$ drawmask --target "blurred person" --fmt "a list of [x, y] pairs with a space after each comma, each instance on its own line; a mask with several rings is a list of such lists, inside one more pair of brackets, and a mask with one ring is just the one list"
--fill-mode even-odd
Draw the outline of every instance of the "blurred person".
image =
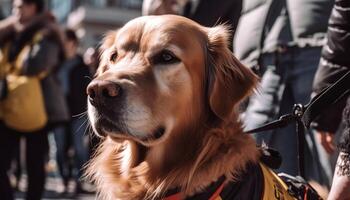
[[5, 18], [1, 4], [0, 6], [0, 20], [4, 19]]
[[[76, 183], [76, 193], [83, 192], [81, 185], [81, 179], [83, 166], [87, 161], [89, 157], [88, 140], [86, 132], [87, 127], [86, 108], [86, 88], [90, 80], [90, 74], [88, 66], [84, 62], [82, 57], [78, 52], [79, 40], [74, 30], [66, 29], [65, 32], [65, 40], [64, 42], [66, 55], [66, 59], [61, 66], [58, 75], [61, 84], [67, 100], [68, 107], [70, 112], [71, 118], [67, 126], [58, 127], [54, 132], [57, 148], [57, 159], [60, 172], [64, 182], [65, 188], [68, 189], [68, 183], [70, 178], [74, 178]], [[74, 163], [75, 174], [71, 172], [69, 165], [69, 148], [74, 150], [73, 164]]]
[[183, 11], [183, 9], [188, 0], [144, 0], [142, 6], [142, 15], [157, 15], [170, 14], [181, 15]]
[[[87, 49], [84, 53], [83, 58], [84, 62], [89, 68], [90, 73], [91, 75], [95, 75], [96, 72], [99, 65], [99, 57], [100, 55], [98, 47], [97, 48], [98, 45], [94, 46], [92, 46], [88, 48]], [[90, 131], [91, 129], [89, 131], [89, 138], [90, 136], [89, 143], [89, 152], [90, 158], [94, 155], [99, 143], [101, 142], [101, 139]]]
[[[241, 12], [242, 8], [242, 0], [233, 0], [229, 1], [225, 0], [146, 0], [143, 2], [142, 13], [144, 15], [156, 15], [171, 14], [182, 15], [195, 21], [200, 24], [204, 26], [211, 27], [215, 25], [221, 24], [225, 24], [229, 26], [231, 30], [231, 35], [230, 40], [232, 44], [232, 42], [234, 33], [237, 27]], [[230, 46], [231, 51], [233, 46]]]
[[211, 27], [218, 24], [225, 24], [229, 25], [233, 34], [237, 27], [238, 22], [241, 14], [242, 8], [242, 0], [233, 0], [229, 1], [225, 0], [188, 0], [183, 12], [183, 15], [199, 23], [204, 26]]
[[90, 47], [84, 52], [83, 57], [84, 62], [89, 68], [90, 74], [93, 75], [95, 74], [99, 64], [99, 52], [97, 47]]
[[[98, 45], [97, 45], [89, 47], [86, 51], [85, 51], [83, 56], [84, 62], [89, 68], [90, 72], [90, 74], [94, 76], [96, 72], [99, 65], [100, 54], [99, 50]], [[87, 129], [89, 130], [89, 138], [90, 136], [89, 143], [89, 152], [90, 158], [92, 158], [96, 151], [99, 144], [100, 144], [101, 140], [98, 136], [95, 135], [91, 129]]]
[[[321, 114], [311, 125], [315, 130], [320, 143], [326, 151], [327, 153], [332, 154], [335, 152], [334, 137], [342, 118], [345, 125], [345, 128], [341, 130], [342, 136], [338, 146], [340, 151], [337, 162], [331, 189], [328, 199], [333, 200], [350, 199], [350, 97], [347, 95], [335, 105], [329, 108], [324, 110]], [[346, 0], [336, 0], [332, 12], [329, 22], [327, 37], [327, 43], [323, 48], [320, 62], [313, 84], [313, 95], [319, 94], [324, 89], [334, 83], [350, 70], [350, 2]], [[346, 86], [350, 89], [350, 85]]]
[[[64, 54], [61, 34], [52, 14], [45, 10], [44, 0], [12, 0], [13, 7], [11, 16], [0, 22], [0, 42], [1, 52], [5, 51], [8, 47], [8, 57], [2, 56], [3, 62], [8, 62], [0, 66], [4, 70], [6, 65], [13, 67], [14, 61], [18, 71], [5, 71], [6, 75], [20, 75], [30, 77], [45, 73], [45, 77], [40, 82], [44, 100], [45, 108], [48, 120], [45, 127], [33, 132], [20, 132], [9, 127], [3, 123], [4, 118], [0, 117], [0, 195], [1, 199], [6, 200], [14, 199], [14, 197], [7, 173], [9, 169], [17, 147], [18, 147], [20, 138], [24, 137], [26, 142], [26, 170], [28, 177], [28, 183], [26, 199], [31, 200], [37, 200], [41, 199], [44, 189], [45, 179], [46, 174], [45, 169], [45, 161], [47, 156], [48, 146], [48, 137], [47, 133], [56, 125], [68, 119], [68, 114], [67, 109], [62, 91], [56, 77], [57, 68], [64, 57]], [[30, 48], [28, 53], [22, 50]], [[19, 56], [23, 52], [27, 54], [24, 56]]]
[[[287, 0], [283, 1], [275, 0], [270, 1], [256, 0], [245, 0], [243, 4], [243, 10], [236, 33], [234, 41], [234, 53], [244, 64], [258, 72], [261, 77], [260, 87], [257, 93], [251, 97], [243, 117], [247, 131], [272, 121], [287, 113], [291, 113], [295, 103], [306, 104], [309, 100], [313, 78], [318, 65], [322, 46], [325, 42], [328, 21], [334, 0]], [[257, 144], [265, 143], [270, 147], [279, 151], [282, 157], [282, 163], [277, 172], [285, 172], [292, 175], [298, 175], [297, 138], [295, 123], [291, 123], [287, 127], [255, 134]], [[312, 179], [329, 187], [332, 171], [326, 155], [318, 148], [313, 135], [309, 131], [306, 135], [305, 155], [305, 175], [307, 180]]]

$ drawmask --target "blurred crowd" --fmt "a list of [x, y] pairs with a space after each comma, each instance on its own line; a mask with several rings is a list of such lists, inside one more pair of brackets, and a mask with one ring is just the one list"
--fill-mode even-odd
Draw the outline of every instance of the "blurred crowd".
[[[74, 30], [62, 27], [55, 21], [55, 17], [45, 9], [45, 2], [38, 0], [13, 0], [12, 5], [12, 15], [0, 22], [0, 37], [1, 55], [0, 78], [2, 86], [1, 94], [0, 153], [1, 160], [0, 169], [0, 193], [1, 199], [14, 199], [13, 189], [20, 190], [27, 190], [26, 199], [41, 199], [44, 190], [45, 180], [47, 175], [53, 178], [61, 178], [61, 189], [55, 188], [57, 192], [63, 195], [73, 195], [80, 193], [93, 192], [93, 188], [82, 181], [83, 166], [88, 160], [98, 142], [97, 138], [93, 138], [93, 134], [89, 134], [86, 110], [86, 94], [85, 89], [90, 81], [98, 64], [98, 53], [95, 47], [89, 48], [83, 56], [79, 51], [79, 39]], [[24, 187], [20, 187], [24, 179], [26, 183]], [[29, 106], [25, 107], [25, 102], [29, 102]], [[35, 96], [29, 95], [35, 92]]]
[[[58, 178], [62, 184], [60, 195], [64, 195], [93, 192], [93, 186], [83, 180], [84, 165], [88, 161], [99, 141], [89, 130], [86, 108], [86, 87], [91, 80], [98, 66], [98, 48], [93, 46], [81, 53], [79, 39], [74, 29], [65, 28], [56, 22], [54, 15], [46, 9], [44, 0], [12, 0], [12, 14], [0, 22], [0, 198], [6, 200], [14, 199], [14, 190], [21, 190], [19, 184], [25, 173], [26, 177], [26, 199], [31, 200], [41, 199], [44, 191], [45, 180], [47, 176]], [[185, 16], [205, 26], [212, 26], [223, 23], [232, 27], [231, 48], [237, 58], [260, 76], [259, 91], [241, 105], [242, 117], [246, 130], [261, 126], [291, 112], [294, 104], [306, 104], [314, 96], [333, 83], [349, 70], [350, 64], [350, 16], [350, 2], [345, 0], [186, 0], [143, 0], [142, 15], [176, 14]], [[315, 181], [330, 190], [329, 199], [343, 199], [350, 198], [350, 186], [349, 101], [345, 95], [338, 103], [325, 111], [312, 124], [312, 129], [306, 130], [304, 151], [305, 167], [305, 179]], [[259, 145], [266, 144], [280, 152], [283, 160], [278, 172], [284, 172], [294, 176], [298, 175], [297, 135], [294, 123], [282, 128], [253, 135]], [[339, 150], [341, 154], [336, 162]], [[340, 148], [336, 148], [338, 142]]]

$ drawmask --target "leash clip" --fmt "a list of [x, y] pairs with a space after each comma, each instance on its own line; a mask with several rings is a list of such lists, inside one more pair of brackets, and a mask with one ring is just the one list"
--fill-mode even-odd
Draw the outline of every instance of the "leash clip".
[[303, 115], [305, 110], [303, 105], [301, 104], [294, 104], [293, 109], [293, 116], [297, 118], [298, 119], [300, 119]]

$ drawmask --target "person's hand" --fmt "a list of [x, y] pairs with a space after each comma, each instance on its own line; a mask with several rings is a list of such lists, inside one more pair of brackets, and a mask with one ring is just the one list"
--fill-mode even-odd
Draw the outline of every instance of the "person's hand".
[[335, 149], [334, 140], [334, 133], [327, 132], [323, 131], [316, 131], [316, 137], [318, 141], [323, 147], [328, 154], [330, 154], [334, 153]]
[[6, 42], [9, 37], [15, 34], [16, 28], [15, 26], [17, 21], [17, 17], [12, 15], [8, 17], [2, 20], [1, 19], [0, 28], [0, 44]]
[[344, 152], [340, 152], [339, 156], [338, 157], [337, 165], [334, 173], [332, 185], [329, 195], [327, 199], [330, 200], [339, 200], [350, 199], [350, 177], [349, 175], [345, 173], [339, 168], [340, 166], [344, 167], [343, 163], [346, 163], [348, 159], [343, 156], [349, 156]]
[[145, 15], [157, 15], [170, 14], [174, 14], [178, 15], [182, 12], [181, 11], [187, 2], [187, 0], [145, 0], [143, 1], [142, 10], [142, 14]]
[[10, 16], [2, 20], [1, 19], [0, 28], [2, 29], [6, 27], [6, 28], [10, 26], [14, 26], [17, 22], [18, 21], [18, 17], [13, 15], [10, 15]]

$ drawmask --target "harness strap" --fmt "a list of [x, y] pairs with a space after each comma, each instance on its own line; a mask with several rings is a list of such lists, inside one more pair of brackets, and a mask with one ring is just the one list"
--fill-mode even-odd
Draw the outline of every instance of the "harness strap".
[[[220, 195], [223, 190], [226, 183], [225, 180], [226, 180], [225, 176], [221, 176], [216, 182], [211, 184], [209, 187], [204, 190], [204, 192], [189, 198], [186, 198], [187, 200], [198, 199], [219, 200], [221, 200], [221, 199]], [[175, 190], [179, 191], [175, 193], [172, 191], [171, 190], [169, 196], [168, 194], [167, 196], [161, 200], [184, 200], [183, 194], [177, 189]]]
[[[212, 195], [212, 196], [207, 199], [210, 200], [221, 200], [220, 194], [222, 191], [224, 187], [224, 183], [223, 182]], [[174, 194], [170, 196], [163, 198], [163, 200], [183, 200], [183, 197], [181, 193], [178, 193]]]
[[304, 128], [305, 128], [303, 123], [298, 117], [296, 125], [297, 139], [297, 148], [298, 152], [297, 153], [298, 167], [298, 171], [300, 176], [305, 177], [304, 175], [305, 175], [304, 165], [305, 161], [304, 156], [304, 146], [306, 142], [305, 141], [305, 133]]
[[209, 199], [210, 200], [221, 200], [220, 194], [222, 191], [224, 187], [224, 183], [222, 183], [218, 189], [216, 191]]
[[181, 200], [182, 199], [182, 195], [179, 193], [175, 193], [177, 194], [174, 194], [163, 199], [164, 200]]

